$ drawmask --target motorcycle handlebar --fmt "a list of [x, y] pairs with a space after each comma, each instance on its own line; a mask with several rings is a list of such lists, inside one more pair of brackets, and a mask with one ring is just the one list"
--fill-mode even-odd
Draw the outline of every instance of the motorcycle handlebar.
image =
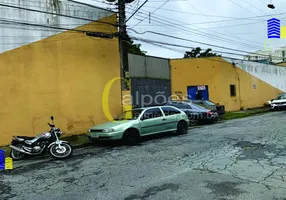
[[55, 126], [49, 123], [46, 123], [51, 127], [55, 127]]

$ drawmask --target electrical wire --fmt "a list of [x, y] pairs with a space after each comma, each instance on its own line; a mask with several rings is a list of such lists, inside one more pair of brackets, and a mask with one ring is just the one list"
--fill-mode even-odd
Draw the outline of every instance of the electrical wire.
[[244, 7], [232, 0], [228, 0], [231, 2], [243, 9], [248, 11], [253, 14], [256, 15], [255, 13], [248, 9]]
[[[150, 14], [154, 14], [155, 12], [161, 8], [166, 4], [169, 2], [170, 2], [170, 0], [166, 0], [165, 2], [160, 5], [160, 6], [150, 13]], [[133, 28], [140, 24], [141, 22], [145, 20], [148, 16], [147, 16], [144, 18], [132, 27]]]
[[83, 33], [98, 33], [98, 32], [83, 30], [74, 29], [66, 28], [51, 26], [44, 25], [40, 24], [36, 24], [23, 22], [15, 21], [4, 19], [0, 19], [0, 23], [1, 22], [20, 25], [31, 26], [43, 28], [53, 29], [58, 30], [71, 31]]
[[[164, 45], [178, 47], [186, 48], [191, 49], [195, 49], [196, 47], [189, 46], [183, 45], [174, 44], [165, 42], [162, 42], [146, 39], [134, 37], [133, 36], [129, 38], [139, 41], [146, 42], [147, 42], [159, 44]], [[212, 50], [212, 52], [222, 53], [227, 54], [233, 55], [244, 56], [248, 56], [245, 54], [241, 54], [229, 52], [223, 51]], [[208, 50], [206, 49], [200, 49], [203, 50]]]
[[244, 2], [248, 4], [254, 8], [258, 10], [262, 13], [267, 14], [267, 13], [258, 8], [252, 4], [248, 1], [247, 0], [243, 0]]
[[22, 10], [26, 10], [29, 11], [42, 13], [47, 14], [55, 15], [65, 17], [77, 19], [82, 20], [94, 22], [99, 23], [107, 24], [113, 26], [118, 26], [116, 25], [111, 23], [98, 20], [94, 20], [85, 18], [70, 16], [71, 15], [66, 15], [62, 14], [49, 12], [38, 10], [26, 8], [5, 4], [0, 3], [0, 6], [5, 7], [18, 9]]
[[[265, 44], [255, 42], [253, 41], [242, 38], [232, 35], [232, 33], [231, 33], [226, 29], [223, 30], [229, 34], [220, 33], [209, 29], [201, 28], [206, 30], [209, 31], [222, 35], [225, 35], [229, 37], [234, 38], [240, 41], [243, 40], [255, 43], [264, 45]], [[190, 4], [192, 7], [200, 13], [203, 14], [201, 11], [191, 4]], [[205, 17], [212, 21], [212, 19], [210, 17], [206, 16]]]
[[126, 24], [140, 9], [149, 1], [147, 0], [145, 2], [141, 4], [139, 8], [135, 9], [137, 10], [132, 13], [134, 14], [130, 14], [132, 15], [126, 20]]
[[[245, 20], [258, 18], [265, 17], [271, 17], [277, 15], [285, 15], [286, 13], [281, 13], [277, 14], [271, 14], [255, 16], [247, 17], [234, 17], [226, 16], [214, 15], [210, 15], [206, 14], [206, 16], [210, 17], [223, 18], [237, 20]], [[196, 13], [181, 11], [182, 10], [169, 9], [165, 8], [161, 8], [161, 10], [163, 10], [173, 12], [184, 14], [193, 15], [204, 16], [204, 15]], [[146, 5], [146, 6], [143, 7], [150, 8], [157, 8], [155, 7]]]
[[[194, 29], [186, 28], [180, 24], [177, 23], [177, 24], [169, 21], [163, 20], [155, 16], [153, 18], [158, 19], [161, 21], [155, 20], [153, 19], [153, 21], [161, 23], [171, 27], [172, 28], [182, 30], [186, 32], [190, 33], [190, 32], [195, 34], [210, 38], [215, 39], [226, 42], [233, 43], [237, 45], [250, 47], [253, 48], [260, 48], [260, 47], [240, 42], [239, 42], [224, 38], [214, 35], [212, 35], [208, 33], [200, 31]], [[209, 31], [208, 28], [207, 31]]]
[[[215, 47], [227, 50], [239, 52], [255, 55], [260, 56], [266, 56], [266, 55], [250, 52], [245, 51], [243, 50], [235, 49], [227, 47], [216, 45], [208, 43], [200, 42], [184, 38], [182, 38], [174, 36], [169, 35], [162, 33], [152, 31], [148, 31], [142, 32], [141, 33], [133, 29], [129, 29], [131, 28], [128, 29], [138, 34], [143, 34], [150, 33], [166, 37], [179, 40], [184, 41], [191, 42], [204, 45], [208, 46]], [[271, 56], [274, 57], [276, 56]], [[280, 56], [279, 58], [281, 58]]]

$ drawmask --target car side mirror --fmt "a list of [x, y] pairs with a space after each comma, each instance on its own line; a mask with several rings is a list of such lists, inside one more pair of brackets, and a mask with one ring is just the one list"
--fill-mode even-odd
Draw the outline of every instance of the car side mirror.
[[54, 118], [52, 115], [50, 118], [53, 122]]
[[140, 120], [143, 121], [146, 119], [143, 117], [141, 117]]

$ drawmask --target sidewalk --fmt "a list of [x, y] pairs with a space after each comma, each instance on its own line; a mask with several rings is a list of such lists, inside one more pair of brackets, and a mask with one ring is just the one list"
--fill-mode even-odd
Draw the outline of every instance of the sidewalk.
[[268, 107], [263, 107], [259, 108], [249, 109], [248, 110], [232, 112], [226, 112], [223, 117], [224, 120], [229, 120], [234, 119], [247, 117], [252, 116], [263, 114], [267, 112], [269, 112], [272, 110]]
[[[231, 112], [226, 112], [222, 118], [224, 120], [230, 120], [234, 119], [247, 117], [257, 115], [259, 115], [270, 111], [270, 108], [268, 107], [262, 107], [264, 108], [259, 108], [251, 109], [243, 111]], [[81, 148], [92, 145], [92, 143], [91, 143], [86, 135], [87, 134], [81, 134], [77, 135], [67, 136], [61, 138], [61, 140], [64, 140], [70, 142], [70, 143], [74, 149]], [[10, 150], [9, 146], [4, 146], [6, 147], [0, 147], [0, 149], [6, 150], [5, 151], [5, 156], [9, 156]]]

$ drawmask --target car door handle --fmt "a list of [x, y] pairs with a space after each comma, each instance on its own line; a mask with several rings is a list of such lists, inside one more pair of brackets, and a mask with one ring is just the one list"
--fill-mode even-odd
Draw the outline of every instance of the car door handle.
[[168, 119], [164, 118], [163, 121], [167, 120]]

